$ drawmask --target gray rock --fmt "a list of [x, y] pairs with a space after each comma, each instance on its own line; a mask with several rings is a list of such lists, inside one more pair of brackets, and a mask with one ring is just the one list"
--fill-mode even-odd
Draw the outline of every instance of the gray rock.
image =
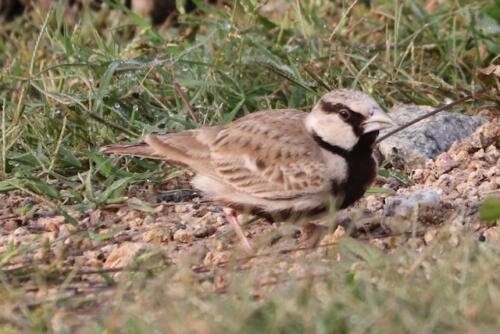
[[442, 198], [440, 194], [434, 190], [431, 189], [427, 190], [419, 190], [405, 196], [396, 196], [385, 199], [386, 201], [383, 212], [383, 216], [395, 216], [407, 218], [410, 218], [416, 209], [422, 209], [426, 207], [435, 207], [440, 206], [442, 202]]
[[[386, 139], [379, 144], [379, 150], [385, 159], [388, 159], [404, 166], [413, 168], [420, 167], [429, 159], [433, 159], [443, 152], [447, 151], [455, 141], [461, 140], [471, 135], [475, 129], [486, 122], [486, 118], [478, 116], [471, 116], [459, 113], [447, 112], [441, 112], [431, 117], [419, 122], [400, 132]], [[393, 108], [389, 113], [392, 119], [399, 125], [406, 123], [433, 110], [433, 107], [426, 106], [406, 105], [401, 105]], [[391, 129], [382, 131], [381, 135], [391, 130]]]
[[434, 189], [427, 189], [423, 190], [416, 190], [409, 194], [391, 197], [386, 199], [385, 205], [383, 211], [384, 221], [384, 225], [393, 231], [406, 232], [414, 230], [415, 226], [414, 223], [421, 227], [432, 225], [439, 225], [449, 220], [452, 213], [456, 211], [451, 204], [443, 199], [439, 192]]

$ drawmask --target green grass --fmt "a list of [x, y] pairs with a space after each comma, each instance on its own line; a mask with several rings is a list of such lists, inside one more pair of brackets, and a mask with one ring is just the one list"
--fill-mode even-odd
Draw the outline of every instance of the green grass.
[[[253, 280], [257, 273], [234, 268], [228, 278], [230, 288], [223, 295], [198, 289], [193, 294], [193, 281], [199, 277], [184, 277], [180, 279], [165, 273], [149, 282], [146, 291], [126, 296], [102, 318], [111, 320], [118, 328], [128, 328], [131, 333], [134, 327], [165, 332], [202, 331], [217, 333], [223, 332], [248, 333], [262, 332], [271, 333], [341, 333], [354, 332], [407, 333], [462, 332], [475, 331], [492, 333], [499, 329], [500, 322], [497, 316], [500, 297], [499, 280], [496, 274], [500, 266], [498, 245], [480, 245], [466, 237], [459, 240], [464, 243], [458, 248], [450, 244], [449, 233], [444, 233], [420, 254], [411, 249], [401, 249], [391, 254], [385, 254], [365, 244], [346, 239], [333, 251], [322, 258], [321, 264], [301, 256], [288, 255], [274, 258], [275, 263], [289, 262], [292, 257], [295, 265], [299, 264], [304, 271], [303, 275], [284, 275], [268, 279], [278, 285], [271, 291], [266, 291], [266, 281], [256, 286]], [[129, 297], [134, 303], [126, 303]], [[294, 267], [290, 263], [286, 268]]]
[[[352, 7], [341, 1], [291, 1], [289, 11], [266, 17], [259, 14], [259, 1], [241, 0], [231, 10], [201, 4], [198, 13], [181, 16], [178, 26], [155, 29], [147, 21], [124, 9], [111, 11], [112, 3], [98, 13], [85, 9], [76, 17], [65, 15], [59, 7], [50, 12], [32, 11], [0, 28], [0, 103], [1, 109], [0, 192], [11, 193], [16, 190], [39, 199], [66, 216], [70, 223], [79, 224], [67, 214], [71, 210], [85, 211], [111, 203], [123, 202], [123, 191], [133, 184], [159, 186], [165, 177], [174, 176], [177, 171], [154, 162], [131, 158], [112, 160], [97, 153], [99, 145], [137, 141], [142, 135], [155, 131], [172, 131], [228, 122], [258, 109], [292, 107], [308, 110], [324, 92], [337, 87], [352, 87], [370, 93], [386, 109], [399, 102], [435, 105], [471, 92], [486, 82], [478, 81], [477, 70], [498, 61], [500, 24], [494, 19], [500, 5], [494, 1], [442, 1], [436, 11], [427, 13], [423, 1], [373, 1], [371, 9], [359, 3]], [[500, 267], [498, 245], [478, 245], [467, 234], [458, 247], [435, 242], [420, 255], [407, 245], [387, 256], [366, 245], [348, 240], [338, 250], [340, 262], [333, 255], [325, 259], [330, 274], [313, 279], [294, 280], [293, 276], [260, 299], [252, 295], [252, 272], [247, 276], [234, 269], [229, 290], [223, 294], [203, 292], [192, 276], [176, 282], [177, 268], [132, 275], [118, 284], [118, 292], [106, 311], [85, 324], [95, 332], [140, 332], [156, 330], [218, 332], [225, 330], [236, 332], [378, 332], [496, 332], [499, 327], [500, 296], [498, 274]], [[50, 331], [55, 315], [66, 307], [70, 310], [92, 308], [94, 299], [46, 301], [33, 305], [25, 298], [26, 289], [43, 286], [40, 276], [46, 278], [35, 265], [24, 277], [27, 283], [0, 271], [0, 332]], [[482, 107], [498, 106], [500, 100], [494, 89], [488, 89], [478, 100], [463, 107], [463, 112], [472, 113]], [[32, 245], [12, 246], [0, 256], [0, 269], [14, 257], [30, 252], [30, 247], [41, 247], [41, 240]], [[178, 84], [193, 106], [198, 123], [190, 115], [174, 84]]]

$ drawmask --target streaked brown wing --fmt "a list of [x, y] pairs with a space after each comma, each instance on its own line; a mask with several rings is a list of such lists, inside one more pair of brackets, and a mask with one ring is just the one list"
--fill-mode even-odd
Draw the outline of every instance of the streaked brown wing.
[[263, 111], [251, 114], [238, 120], [219, 132], [214, 141], [210, 143], [211, 163], [217, 175], [224, 181], [238, 190], [260, 198], [271, 199], [290, 199], [329, 190], [329, 183], [327, 169], [319, 148], [310, 137], [303, 125], [305, 114], [296, 110], [280, 110], [276, 111]]

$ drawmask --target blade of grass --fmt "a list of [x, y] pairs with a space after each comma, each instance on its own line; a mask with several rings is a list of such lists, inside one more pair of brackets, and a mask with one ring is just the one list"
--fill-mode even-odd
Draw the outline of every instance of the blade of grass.
[[6, 176], [7, 166], [6, 156], [7, 151], [6, 146], [7, 148], [6, 141], [6, 125], [5, 127], [6, 121], [6, 98], [3, 99], [2, 108], [2, 117], [1, 121], [2, 139], [2, 145], [1, 162], [0, 177], [3, 178]]

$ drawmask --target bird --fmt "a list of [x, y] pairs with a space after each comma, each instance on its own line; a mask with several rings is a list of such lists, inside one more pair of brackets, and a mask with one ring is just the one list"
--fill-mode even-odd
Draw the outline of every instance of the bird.
[[332, 206], [337, 210], [346, 208], [360, 199], [376, 178], [378, 165], [373, 153], [376, 140], [380, 130], [393, 126], [394, 122], [371, 96], [360, 91], [348, 89], [337, 89], [323, 95], [308, 113], [295, 109], [276, 109], [257, 111], [246, 115], [226, 125], [212, 126], [161, 135], [149, 134], [139, 143], [122, 145], [118, 144], [103, 146], [100, 151], [105, 154], [123, 154], [163, 160], [190, 168], [196, 173], [191, 182], [192, 186], [202, 192], [206, 198], [223, 207], [226, 218], [233, 227], [247, 252], [253, 253], [253, 248], [240, 227], [237, 212], [249, 213], [272, 220], [294, 217], [319, 217], [328, 213]]

